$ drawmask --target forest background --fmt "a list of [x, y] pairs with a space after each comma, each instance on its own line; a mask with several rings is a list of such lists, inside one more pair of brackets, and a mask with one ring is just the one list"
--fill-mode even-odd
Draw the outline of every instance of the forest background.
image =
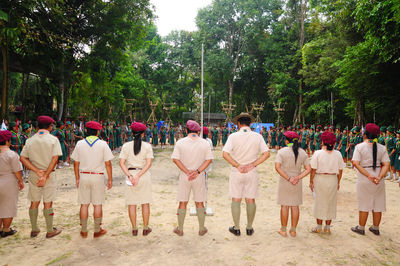
[[182, 111], [199, 111], [201, 44], [205, 47], [204, 75], [205, 111], [221, 112], [223, 103], [236, 105], [235, 114], [243, 111], [253, 103], [266, 104], [260, 118], [265, 122], [276, 122], [277, 109], [281, 109], [282, 124], [288, 125], [304, 123], [321, 124], [361, 125], [371, 121], [381, 124], [400, 126], [400, 0], [215, 0], [208, 6], [199, 10], [196, 19], [197, 31], [174, 31], [164, 38], [159, 35], [154, 22], [154, 8], [148, 0], [0, 0], [1, 92], [1, 118], [28, 120], [39, 114], [49, 114], [60, 120], [79, 118], [104, 120], [146, 120], [151, 112], [150, 103], [159, 102], [155, 116], [162, 119], [167, 116], [162, 104], [171, 105], [171, 116], [174, 121], [183, 121]]

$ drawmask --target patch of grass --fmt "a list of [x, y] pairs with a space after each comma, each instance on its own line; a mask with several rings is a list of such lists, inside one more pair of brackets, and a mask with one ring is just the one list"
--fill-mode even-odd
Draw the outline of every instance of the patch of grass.
[[46, 264], [46, 266], [48, 265], [52, 265], [61, 261], [65, 259], [73, 253], [71, 252], [67, 252], [69, 253], [66, 253], [54, 259]]
[[69, 234], [64, 234], [61, 236], [63, 239], [70, 240], [71, 240], [71, 235]]

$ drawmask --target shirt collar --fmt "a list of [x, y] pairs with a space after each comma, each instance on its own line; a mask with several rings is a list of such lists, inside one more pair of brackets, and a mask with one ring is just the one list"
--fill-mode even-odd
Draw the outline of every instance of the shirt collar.
[[242, 132], [247, 132], [251, 131], [251, 130], [249, 126], [244, 126], [240, 128], [242, 129], [238, 130]]

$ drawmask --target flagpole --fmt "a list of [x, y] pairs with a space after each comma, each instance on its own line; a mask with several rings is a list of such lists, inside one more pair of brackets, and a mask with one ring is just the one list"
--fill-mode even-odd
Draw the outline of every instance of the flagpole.
[[203, 137], [203, 123], [204, 115], [203, 111], [204, 99], [204, 89], [203, 85], [204, 79], [203, 80], [204, 68], [204, 45], [202, 42], [202, 46], [201, 63], [201, 132], [200, 136]]

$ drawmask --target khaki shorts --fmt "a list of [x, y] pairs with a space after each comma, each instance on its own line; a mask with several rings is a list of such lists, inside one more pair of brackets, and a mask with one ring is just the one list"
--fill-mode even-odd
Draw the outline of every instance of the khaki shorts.
[[[151, 174], [147, 171], [144, 175], [140, 177], [138, 184], [135, 186], [130, 186], [126, 185], [125, 192], [126, 205], [138, 205], [152, 203], [152, 193], [151, 178]], [[135, 174], [139, 172], [139, 170], [130, 170], [129, 172], [134, 176], [136, 175]]]
[[237, 168], [231, 168], [229, 183], [229, 189], [231, 198], [243, 198], [254, 199], [258, 197], [258, 186], [259, 180], [257, 171], [254, 167], [250, 172], [244, 174], [239, 172]]
[[44, 203], [48, 203], [54, 201], [56, 197], [56, 189], [57, 185], [56, 183], [55, 174], [51, 173], [49, 178], [46, 182], [44, 187], [39, 187], [36, 185], [39, 178], [32, 170], [30, 173], [29, 181], [28, 200], [32, 202], [39, 202], [43, 200]]
[[207, 199], [206, 186], [205, 181], [205, 177], [204, 172], [200, 174], [199, 174], [197, 178], [191, 181], [189, 181], [187, 177], [184, 173], [180, 173], [179, 177], [178, 190], [177, 201], [181, 202], [185, 202], [189, 201], [191, 191], [193, 191], [193, 198], [195, 202], [205, 202]]
[[105, 200], [105, 188], [104, 179], [105, 181], [104, 175], [84, 174], [80, 173], [80, 179], [78, 191], [78, 204], [88, 204], [99, 205], [104, 204]]

